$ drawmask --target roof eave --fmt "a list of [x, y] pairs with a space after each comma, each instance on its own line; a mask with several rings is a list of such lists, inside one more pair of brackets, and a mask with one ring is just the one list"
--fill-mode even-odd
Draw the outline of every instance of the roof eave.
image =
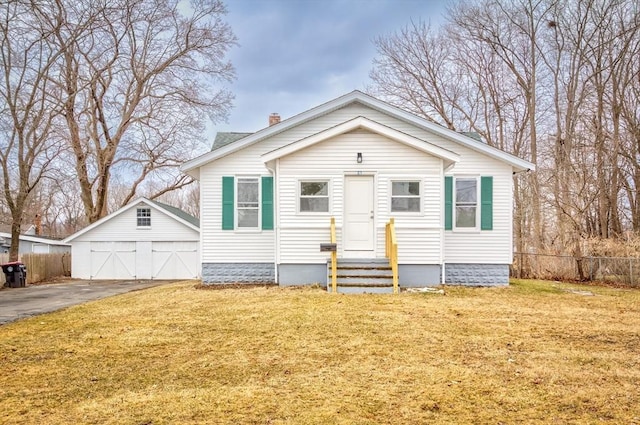
[[[65, 243], [63, 239], [51, 239], [34, 235], [30, 235], [20, 234], [19, 236], [19, 240], [36, 243], [40, 243], [49, 245], [60, 246], [70, 246], [69, 244]], [[0, 237], [11, 240], [11, 234], [7, 232], [0, 232]]]
[[273, 136], [286, 130], [322, 115], [326, 114], [347, 104], [365, 95], [361, 92], [357, 91], [353, 91], [337, 98], [268, 127], [258, 131], [238, 141], [202, 155], [184, 163], [180, 168], [181, 171], [193, 176], [189, 171], [200, 167], [212, 161], [216, 160], [252, 145], [263, 139]]
[[456, 153], [440, 147], [369, 119], [365, 117], [359, 116], [330, 128], [262, 155], [262, 159], [267, 166], [271, 165], [277, 159], [302, 150], [315, 144], [328, 139], [345, 133], [360, 128], [382, 135], [390, 139], [439, 158], [444, 161], [445, 166], [448, 166], [459, 161], [461, 157]]
[[68, 244], [68, 243], [106, 222], [133, 208], [141, 203], [143, 203], [166, 215], [167, 215], [186, 226], [198, 232], [199, 234], [200, 230], [198, 227], [156, 204], [144, 197], [140, 197], [110, 214], [91, 224], [64, 239], [63, 242]]
[[530, 171], [535, 171], [535, 165], [532, 163], [494, 147], [476, 140], [470, 137], [429, 121], [412, 113], [399, 108], [362, 93], [362, 96], [366, 96], [365, 101], [369, 106], [391, 115], [393, 115], [400, 119], [407, 121], [416, 126], [450, 139], [461, 144], [466, 147], [494, 158], [507, 163], [513, 167], [515, 172]]
[[469, 148], [509, 164], [517, 171], [535, 170], [535, 165], [491, 146], [479, 143], [475, 140], [422, 118], [410, 112], [406, 111], [370, 96], [362, 92], [356, 90], [287, 119], [279, 123], [261, 130], [236, 142], [200, 156], [185, 163], [180, 167], [181, 170], [199, 180], [199, 174], [191, 174], [192, 171], [210, 162], [231, 154], [288, 129], [342, 107], [352, 102], [357, 101], [367, 106], [410, 123], [418, 127], [455, 141]]

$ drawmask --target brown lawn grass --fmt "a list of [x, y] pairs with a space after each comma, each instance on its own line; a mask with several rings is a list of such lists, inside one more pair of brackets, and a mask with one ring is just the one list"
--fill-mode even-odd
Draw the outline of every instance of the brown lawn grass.
[[[235, 423], [240, 424], [315, 424], [586, 423], [640, 424], [640, 291], [518, 280], [508, 288], [446, 288], [446, 296], [425, 294], [335, 296], [318, 289], [265, 288], [197, 290], [192, 283], [174, 284], [114, 297], [0, 327], [0, 423], [23, 424], [99, 423], [113, 424]], [[571, 287], [594, 292], [592, 297], [566, 291]]]

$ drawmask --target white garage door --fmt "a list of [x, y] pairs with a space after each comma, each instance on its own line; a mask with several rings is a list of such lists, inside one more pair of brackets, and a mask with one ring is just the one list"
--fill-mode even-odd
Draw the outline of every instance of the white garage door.
[[91, 279], [136, 279], [136, 242], [91, 242]]
[[190, 241], [184, 241], [182, 242], [153, 242], [152, 249], [152, 279], [192, 279], [197, 278], [198, 262], [198, 242]]

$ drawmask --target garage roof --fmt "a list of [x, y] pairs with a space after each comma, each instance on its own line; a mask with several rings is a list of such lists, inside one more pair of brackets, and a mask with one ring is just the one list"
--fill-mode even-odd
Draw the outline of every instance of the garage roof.
[[139, 206], [142, 203], [147, 205], [169, 216], [187, 226], [199, 232], [199, 219], [177, 208], [157, 201], [153, 201], [143, 197], [142, 197], [135, 200], [123, 207], [75, 233], [63, 240], [64, 243], [69, 243], [73, 240], [109, 220], [127, 211], [132, 208]]

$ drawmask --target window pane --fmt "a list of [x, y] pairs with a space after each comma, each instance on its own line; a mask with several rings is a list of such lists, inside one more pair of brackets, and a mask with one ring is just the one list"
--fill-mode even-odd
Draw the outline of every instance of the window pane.
[[301, 182], [301, 196], [328, 196], [328, 182]]
[[413, 198], [393, 197], [391, 207], [392, 212], [420, 212], [420, 198]]
[[300, 198], [300, 212], [329, 212], [329, 201], [328, 197], [321, 197], [319, 198]]
[[472, 228], [476, 227], [476, 207], [466, 206], [456, 206], [456, 227], [472, 227]]
[[420, 196], [420, 189], [419, 191], [420, 183], [418, 182], [392, 182], [392, 196], [406, 196], [410, 195], [415, 196]]
[[238, 206], [244, 203], [252, 203], [256, 205], [259, 201], [259, 188], [258, 179], [238, 179]]
[[258, 209], [238, 209], [238, 227], [254, 227], [252, 228], [258, 227]]
[[477, 203], [477, 179], [456, 179], [456, 203]]
[[151, 225], [151, 212], [150, 208], [138, 208], [137, 211], [137, 226], [140, 227], [150, 227]]

